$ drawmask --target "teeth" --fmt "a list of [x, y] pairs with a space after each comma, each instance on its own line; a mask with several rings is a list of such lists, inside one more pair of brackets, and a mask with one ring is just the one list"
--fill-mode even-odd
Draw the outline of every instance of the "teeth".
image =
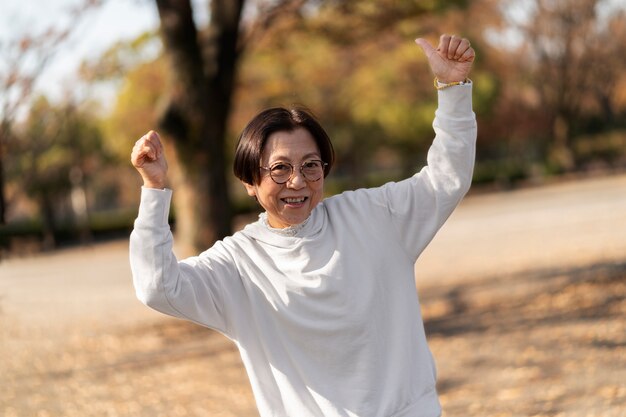
[[303, 197], [299, 198], [286, 198], [283, 200], [287, 203], [299, 203], [304, 202], [305, 198], [306, 197]]

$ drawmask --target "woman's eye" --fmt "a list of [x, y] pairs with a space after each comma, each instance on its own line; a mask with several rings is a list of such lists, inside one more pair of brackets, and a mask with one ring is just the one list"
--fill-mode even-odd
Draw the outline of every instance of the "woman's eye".
[[277, 173], [290, 170], [289, 166], [285, 164], [277, 164], [271, 167], [271, 171]]
[[317, 161], [309, 161], [304, 163], [304, 168], [318, 168], [320, 165], [321, 164]]

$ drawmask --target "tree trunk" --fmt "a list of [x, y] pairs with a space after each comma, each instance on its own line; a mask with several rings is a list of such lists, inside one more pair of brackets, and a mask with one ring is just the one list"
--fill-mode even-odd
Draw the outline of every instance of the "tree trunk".
[[49, 251], [55, 249], [56, 245], [56, 238], [55, 234], [56, 230], [56, 225], [53, 198], [45, 193], [39, 197], [39, 206], [42, 222], [42, 232], [43, 238], [42, 245], [44, 251]]
[[174, 190], [173, 201], [175, 217], [176, 251], [182, 256], [192, 256], [203, 250], [207, 249], [214, 240], [219, 239], [213, 224], [211, 215], [212, 197], [208, 191], [208, 186], [210, 173], [206, 170], [202, 170], [192, 173], [181, 164], [177, 157], [177, 163], [172, 164], [170, 179]]
[[70, 196], [72, 215], [77, 234], [81, 244], [85, 244], [90, 243], [93, 239], [89, 223], [89, 213], [87, 197], [83, 171], [78, 165], [71, 168], [69, 176], [71, 185]]
[[9, 123], [5, 120], [0, 121], [0, 225], [5, 225], [7, 220], [6, 221], [7, 211], [8, 207], [7, 206], [5, 185], [5, 166], [4, 164], [7, 145], [10, 130], [9, 129]]
[[6, 207], [5, 188], [4, 171], [4, 167], [3, 160], [4, 156], [2, 150], [2, 144], [0, 141], [0, 225], [6, 224]]
[[231, 233], [232, 216], [225, 165], [225, 141], [227, 121], [230, 110], [237, 58], [237, 44], [243, 0], [212, 0], [211, 24], [202, 44], [193, 19], [192, 8], [189, 0], [156, 0], [161, 22], [161, 31], [174, 79], [169, 106], [161, 119], [161, 128], [173, 139], [176, 155], [177, 167], [171, 178], [174, 190], [174, 205], [176, 216], [177, 244], [186, 255], [208, 248], [215, 241]]
[[553, 143], [550, 156], [551, 162], [564, 172], [569, 172], [575, 169], [575, 160], [573, 152], [571, 148], [570, 139], [570, 126], [569, 119], [566, 115], [559, 113], [553, 122], [552, 130], [553, 138]]

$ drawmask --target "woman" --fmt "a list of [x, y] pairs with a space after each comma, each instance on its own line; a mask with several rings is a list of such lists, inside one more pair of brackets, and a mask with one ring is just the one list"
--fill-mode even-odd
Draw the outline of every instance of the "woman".
[[250, 196], [254, 196], [265, 211], [256, 221], [197, 256], [178, 262], [172, 253], [172, 237], [167, 222], [171, 191], [165, 189], [167, 166], [158, 135], [152, 131], [137, 142], [130, 158], [144, 180], [139, 212], [131, 238], [130, 255], [135, 287], [139, 298], [153, 309], [221, 331], [238, 345], [261, 416], [304, 417], [314, 416], [435, 417], [442, 413], [435, 388], [435, 365], [427, 345], [414, 280], [414, 262], [469, 189], [473, 167], [476, 125], [471, 105], [471, 82], [467, 79], [475, 54], [467, 40], [443, 34], [436, 50], [423, 39], [416, 40], [427, 56], [439, 91], [439, 105], [433, 125], [437, 134], [428, 155], [428, 166], [407, 180], [374, 188], [347, 192], [322, 200], [324, 180], [334, 162], [331, 142], [322, 128], [305, 110], [270, 109], [257, 115], [242, 132], [236, 151], [234, 170]]

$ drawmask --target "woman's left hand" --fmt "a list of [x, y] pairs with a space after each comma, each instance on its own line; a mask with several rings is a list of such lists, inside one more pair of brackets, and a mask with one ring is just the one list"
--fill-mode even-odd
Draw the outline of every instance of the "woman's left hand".
[[443, 83], [459, 82], [468, 78], [475, 56], [475, 52], [467, 39], [445, 34], [441, 35], [439, 44], [436, 49], [427, 41], [423, 38], [419, 38], [415, 40], [425, 53], [432, 71], [436, 78]]

